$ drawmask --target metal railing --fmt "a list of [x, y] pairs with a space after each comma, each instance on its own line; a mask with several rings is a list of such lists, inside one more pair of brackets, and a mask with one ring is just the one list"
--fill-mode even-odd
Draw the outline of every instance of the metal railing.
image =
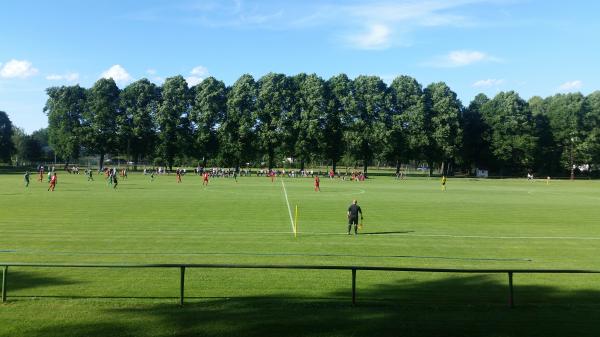
[[277, 269], [300, 270], [344, 270], [351, 271], [352, 283], [352, 305], [356, 304], [356, 279], [357, 271], [421, 272], [426, 273], [454, 273], [477, 274], [508, 274], [509, 305], [512, 309], [515, 305], [514, 298], [514, 292], [513, 275], [518, 273], [521, 274], [600, 274], [600, 270], [554, 269], [471, 269], [449, 268], [415, 268], [372, 266], [351, 266], [329, 265], [276, 265], [254, 264], [53, 264], [31, 263], [0, 263], [3, 267], [2, 286], [2, 302], [6, 302], [8, 289], [7, 284], [9, 267], [44, 268], [171, 268], [180, 270], [180, 289], [179, 304], [183, 307], [185, 295], [185, 272], [187, 268], [210, 269]]

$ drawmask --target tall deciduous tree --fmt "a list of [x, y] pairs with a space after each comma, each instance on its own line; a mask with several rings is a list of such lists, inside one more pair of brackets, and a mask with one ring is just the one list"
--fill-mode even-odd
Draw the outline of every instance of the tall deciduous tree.
[[14, 161], [17, 165], [27, 163], [33, 163], [38, 162], [41, 158], [42, 154], [42, 150], [41, 143], [34, 136], [28, 135], [20, 128], [13, 128], [13, 142], [15, 145], [15, 157]]
[[190, 107], [190, 101], [188, 85], [182, 76], [174, 76], [166, 79], [162, 87], [162, 92], [161, 101], [156, 116], [156, 123], [158, 126], [158, 153], [168, 166], [172, 169], [175, 157], [182, 154], [186, 145], [181, 143], [187, 138], [187, 124]]
[[534, 134], [537, 140], [534, 152], [534, 162], [533, 166], [537, 174], [550, 174], [564, 171], [564, 167], [561, 167], [560, 160], [562, 148], [556, 144], [550, 123], [547, 106], [548, 101], [538, 96], [535, 96], [529, 99], [528, 104], [531, 111], [534, 125]]
[[509, 171], [513, 173], [521, 172], [530, 168], [533, 162], [533, 154], [536, 142], [533, 127], [533, 122], [531, 112], [526, 102], [514, 91], [498, 93], [493, 99], [483, 105], [481, 109], [484, 120], [490, 127], [489, 141], [492, 155], [494, 156], [495, 166], [502, 173]]
[[217, 80], [213, 77], [208, 77], [201, 82], [195, 89], [195, 96], [192, 104], [191, 115], [191, 120], [195, 127], [195, 139], [199, 157], [204, 158], [203, 165], [206, 166], [208, 158], [216, 156], [218, 149], [218, 132], [217, 128], [223, 121], [227, 108], [227, 90], [223, 82]]
[[300, 161], [300, 169], [304, 171], [304, 166], [306, 162], [320, 154], [321, 147], [320, 146], [322, 138], [322, 130], [324, 123], [324, 114], [327, 108], [326, 89], [325, 82], [315, 74], [302, 77], [298, 84], [297, 97], [297, 105], [299, 109], [299, 119], [296, 123], [298, 132], [294, 149], [296, 156]]
[[582, 152], [589, 163], [600, 164], [600, 91], [595, 91], [587, 96], [585, 99], [585, 109], [586, 111], [584, 120], [586, 135], [580, 147]]
[[363, 171], [366, 175], [368, 166], [381, 148], [385, 137], [385, 129], [384, 118], [388, 113], [390, 102], [388, 98], [386, 85], [378, 76], [359, 76], [354, 81], [354, 97], [356, 104], [356, 108], [353, 112], [347, 135], [347, 141], [349, 145], [349, 150], [356, 153], [358, 158], [362, 159], [363, 163]]
[[581, 146], [584, 142], [586, 134], [584, 122], [585, 121], [584, 96], [579, 93], [572, 93], [568, 94], [560, 94], [547, 98], [546, 103], [546, 109], [550, 126], [554, 141], [558, 147], [557, 152], [560, 153], [561, 162], [563, 167], [573, 172], [573, 165], [578, 165], [583, 164], [584, 157]]
[[160, 101], [160, 91], [155, 84], [146, 79], [141, 79], [125, 87], [121, 93], [120, 102], [122, 111], [120, 123], [120, 134], [123, 138], [121, 142], [127, 150], [127, 153], [133, 156], [135, 164], [141, 159], [152, 154], [156, 140], [156, 127], [154, 122]]
[[57, 156], [65, 160], [69, 161], [73, 158], [78, 158], [82, 139], [90, 140], [92, 129], [87, 129], [83, 132], [81, 126], [84, 115], [91, 119], [92, 113], [86, 114], [86, 90], [78, 85], [72, 86], [51, 87], [46, 90], [48, 97], [44, 110], [48, 117], [48, 141]]
[[462, 106], [455, 93], [443, 82], [430, 84], [424, 91], [426, 115], [428, 116], [429, 126], [432, 141], [429, 153], [430, 169], [433, 162], [438, 161], [442, 163], [442, 174], [446, 174], [448, 169], [448, 165], [454, 160], [459, 152], [462, 133], [459, 123]]
[[463, 131], [462, 138], [462, 156], [463, 162], [468, 169], [478, 168], [490, 169], [489, 147], [489, 143], [487, 142], [489, 130], [488, 125], [484, 122], [480, 108], [490, 100], [486, 95], [479, 93], [473, 100], [466, 109], [463, 110], [462, 117], [462, 127]]
[[254, 131], [255, 122], [253, 117], [256, 109], [257, 91], [257, 84], [251, 75], [245, 74], [240, 77], [234, 84], [228, 93], [226, 114], [219, 129], [220, 151], [224, 162], [228, 165], [234, 165], [238, 170], [242, 163], [247, 162], [254, 158], [256, 142]]
[[48, 128], [43, 128], [32, 132], [31, 136], [40, 144], [42, 152], [40, 160], [43, 161], [51, 161], [54, 157], [54, 153], [49, 143], [49, 135]]
[[258, 82], [259, 88], [258, 92], [256, 113], [258, 142], [261, 148], [266, 154], [269, 169], [273, 168], [275, 164], [275, 156], [278, 146], [284, 137], [283, 133], [280, 129], [282, 125], [281, 121], [283, 116], [291, 114], [292, 110], [292, 93], [290, 80], [284, 74], [269, 73], [261, 78]]
[[9, 118], [6, 112], [0, 110], [0, 161], [5, 162], [9, 162], [12, 154], [14, 150], [14, 145], [12, 141], [13, 127], [12, 123]]
[[344, 132], [350, 121], [349, 117], [355, 107], [352, 91], [352, 82], [344, 73], [330, 78], [327, 82], [327, 94], [328, 100], [324, 118], [323, 135], [323, 140], [324, 154], [331, 162], [333, 171], [336, 172], [337, 168], [337, 164], [343, 155], [345, 146], [344, 137]]
[[120, 91], [113, 79], [99, 79], [89, 91], [86, 107], [83, 116], [83, 121], [82, 125], [84, 133], [83, 139], [88, 151], [100, 155], [100, 161], [99, 165], [100, 169], [103, 167], [104, 157], [107, 153], [118, 154], [118, 126], [117, 122], [120, 117], [121, 111], [119, 105], [119, 99]]
[[385, 157], [392, 161], [396, 164], [396, 172], [400, 172], [400, 165], [403, 160], [408, 161], [409, 158], [418, 158], [418, 154], [426, 143], [427, 139], [423, 129], [424, 115], [424, 99], [421, 86], [414, 78], [407, 76], [400, 76], [395, 78], [389, 88], [391, 103], [390, 113], [386, 119], [387, 133], [385, 141]]

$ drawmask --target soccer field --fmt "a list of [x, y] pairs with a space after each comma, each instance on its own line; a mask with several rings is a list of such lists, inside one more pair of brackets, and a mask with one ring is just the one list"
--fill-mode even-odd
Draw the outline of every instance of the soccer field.
[[[114, 190], [97, 174], [94, 182], [87, 182], [84, 175], [59, 174], [56, 192], [47, 192], [47, 183], [38, 183], [33, 175], [29, 188], [24, 188], [21, 175], [0, 175], [0, 262], [73, 263], [214, 263], [394, 266], [399, 267], [600, 269], [598, 257], [600, 240], [600, 181], [550, 181], [449, 179], [447, 191], [443, 192], [438, 178], [410, 178], [403, 180], [377, 176], [364, 182], [321, 179], [321, 192], [314, 192], [311, 178], [279, 179], [272, 183], [268, 178], [211, 179], [208, 187], [203, 187], [200, 176], [187, 175], [179, 185], [174, 175], [157, 177], [152, 183], [146, 175], [132, 174]], [[194, 333], [209, 335], [360, 335], [371, 333], [378, 335], [438, 335], [443, 332], [489, 336], [535, 335], [531, 329], [513, 333], [513, 328], [525, 324], [537, 329], [535, 319], [554, 322], [568, 317], [564, 332], [548, 325], [542, 331], [598, 335], [591, 318], [600, 314], [600, 275], [515, 275], [517, 314], [507, 308], [507, 275], [438, 274], [395, 272], [358, 272], [357, 284], [359, 307], [349, 307], [350, 276], [348, 271], [280, 270], [188, 270], [186, 274], [186, 307], [177, 309], [179, 271], [174, 269], [55, 269], [11, 267], [8, 274], [9, 303], [0, 307], [0, 336], [68, 335], [63, 331], [72, 331], [73, 335], [184, 335]], [[364, 227], [357, 236], [346, 234], [346, 210], [352, 199], [357, 199], [364, 213]], [[298, 236], [293, 236], [294, 207], [298, 206]]]

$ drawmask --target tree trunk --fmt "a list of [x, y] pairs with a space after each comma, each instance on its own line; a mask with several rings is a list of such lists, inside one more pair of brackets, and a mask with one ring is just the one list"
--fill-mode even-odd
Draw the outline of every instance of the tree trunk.
[[366, 160], [364, 160], [363, 167], [363, 173], [366, 178], [367, 175], [368, 161]]
[[274, 168], [274, 150], [271, 148], [269, 148], [268, 153], [268, 169], [271, 170]]
[[137, 171], [137, 165], [140, 160], [140, 156], [138, 153], [135, 157], [135, 159], [133, 169], [135, 171]]
[[433, 174], [433, 163], [429, 161], [426, 163], [428, 163], [429, 169], [429, 176], [430, 178]]
[[442, 161], [441, 166], [441, 173], [444, 177], [446, 175], [446, 171], [445, 173], [446, 168], [445, 161]]
[[300, 164], [300, 170], [303, 171], [305, 166], [304, 159], [301, 159]]
[[336, 169], [337, 163], [335, 160], [332, 160], [332, 167], [334, 174], [336, 173]]
[[103, 167], [104, 159], [104, 153], [101, 153], [100, 156], [99, 166], [99, 170], [102, 171]]
[[398, 175], [400, 173], [400, 169], [401, 165], [399, 160], [397, 160], [396, 163], [396, 175]]

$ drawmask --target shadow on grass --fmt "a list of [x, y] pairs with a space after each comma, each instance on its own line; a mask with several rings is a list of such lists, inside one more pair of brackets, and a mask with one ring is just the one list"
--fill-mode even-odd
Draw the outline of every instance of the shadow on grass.
[[412, 230], [408, 231], [395, 231], [377, 232], [362, 232], [359, 234], [364, 235], [379, 235], [398, 234], [406, 234], [416, 232]]
[[[291, 298], [285, 294], [270, 295], [259, 298], [198, 298], [189, 300], [183, 308], [171, 303], [140, 303], [118, 307], [108, 302], [102, 302], [100, 312], [93, 324], [83, 325], [77, 322], [27, 332], [27, 336], [131, 336], [135, 335], [154, 336], [483, 336], [600, 336], [600, 325], [596, 323], [600, 315], [600, 290], [565, 291], [553, 286], [517, 286], [515, 295], [518, 306], [511, 310], [508, 306], [508, 286], [497, 277], [476, 275], [472, 276], [458, 276], [418, 282], [413, 278], [401, 278], [391, 283], [383, 283], [367, 288], [358, 288], [358, 305], [352, 306], [350, 302], [350, 290], [333, 292], [323, 299]], [[122, 325], [114, 317], [130, 323]], [[83, 303], [84, 307], [94, 303]], [[347, 296], [347, 300], [339, 299]]]
[[35, 273], [11, 270], [9, 267], [7, 278], [7, 287], [9, 294], [14, 291], [50, 286], [63, 285], [70, 285], [80, 283], [80, 282], [59, 277], [48, 276], [47, 274]]

